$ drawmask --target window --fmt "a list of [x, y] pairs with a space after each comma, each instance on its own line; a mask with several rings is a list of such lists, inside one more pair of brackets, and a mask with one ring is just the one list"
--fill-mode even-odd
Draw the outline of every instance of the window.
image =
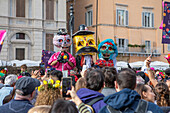
[[128, 26], [128, 11], [126, 10], [117, 9], [116, 19], [116, 23], [117, 25]]
[[92, 9], [90, 10], [88, 10], [85, 14], [85, 22], [86, 26], [92, 26], [93, 22], [93, 13]]
[[145, 49], [146, 53], [150, 53], [151, 51], [151, 41], [145, 41]]
[[142, 12], [142, 26], [145, 27], [154, 27], [154, 14], [150, 12]]
[[119, 40], [118, 47], [120, 47], [124, 48], [125, 40], [126, 39], [119, 39], [118, 42]]
[[25, 39], [25, 34], [23, 33], [16, 33], [16, 39]]
[[49, 20], [54, 20], [54, 0], [46, 0], [46, 19]]
[[117, 46], [119, 51], [128, 51], [128, 43], [129, 43], [128, 39], [118, 38], [116, 40]]
[[16, 17], [25, 17], [25, 0], [16, 0]]
[[50, 51], [54, 51], [53, 39], [54, 35], [52, 34], [46, 34], [46, 50]]
[[25, 58], [25, 48], [16, 48], [16, 60], [24, 60]]

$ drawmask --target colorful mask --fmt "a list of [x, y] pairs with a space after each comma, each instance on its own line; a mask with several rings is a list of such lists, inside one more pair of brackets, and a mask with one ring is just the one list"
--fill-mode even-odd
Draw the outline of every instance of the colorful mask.
[[98, 48], [99, 54], [99, 58], [108, 59], [113, 59], [113, 55], [116, 54], [117, 57], [118, 53], [117, 48], [113, 40], [111, 39], [107, 39], [103, 41], [99, 44]]
[[59, 34], [55, 35], [53, 39], [53, 43], [56, 47], [60, 48], [61, 51], [65, 51], [69, 49], [69, 47], [72, 43], [70, 36], [66, 34], [62, 35], [57, 35]]
[[91, 31], [80, 31], [76, 32], [73, 36], [73, 41], [75, 45], [76, 53], [78, 55], [95, 55], [93, 54], [97, 52], [97, 48], [95, 43], [94, 36], [93, 34], [95, 33]]
[[165, 57], [170, 65], [170, 53], [168, 53], [168, 55], [164, 57], [164, 59]]

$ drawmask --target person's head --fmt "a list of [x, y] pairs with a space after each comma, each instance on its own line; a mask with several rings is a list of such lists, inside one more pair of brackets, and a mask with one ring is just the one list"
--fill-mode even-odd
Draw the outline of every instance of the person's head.
[[51, 106], [49, 105], [39, 105], [41, 106], [36, 106], [32, 108], [27, 112], [29, 113], [49, 113], [49, 112], [51, 108]]
[[3, 84], [4, 84], [5, 77], [0, 77], [0, 83]]
[[116, 79], [117, 72], [115, 68], [109, 67], [105, 67], [103, 68], [104, 76], [105, 87], [114, 88], [115, 86], [114, 82]]
[[77, 109], [75, 104], [73, 102], [65, 100], [59, 99], [57, 100], [56, 100], [51, 109], [49, 113], [78, 113], [78, 109]]
[[24, 65], [21, 65], [21, 72], [25, 72], [27, 69], [27, 68], [26, 64], [22, 64]]
[[33, 99], [35, 95], [35, 91], [36, 87], [38, 87], [40, 84], [40, 82], [36, 79], [29, 77], [23, 77], [19, 79], [18, 79], [15, 85], [16, 93], [16, 99], [21, 100], [21, 99], [25, 99], [32, 100]]
[[86, 88], [86, 81], [84, 77], [81, 77], [81, 79], [80, 77], [76, 83], [75, 88], [76, 92], [81, 88]]
[[58, 88], [53, 88], [50, 86], [48, 85], [50, 84], [43, 84], [40, 89], [40, 91], [37, 97], [36, 101], [35, 106], [44, 105], [51, 105], [59, 98], [61, 98], [60, 91]]
[[152, 88], [148, 85], [144, 84], [137, 84], [137, 87], [135, 89], [138, 93], [139, 95], [140, 93], [141, 99], [143, 99], [150, 102], [154, 103], [155, 99], [155, 95]]
[[95, 70], [89, 72], [89, 74], [87, 74], [85, 78], [86, 78], [86, 88], [96, 91], [100, 91], [104, 86], [104, 75], [102, 71], [97, 69], [93, 69]]
[[154, 91], [156, 95], [157, 105], [160, 106], [170, 106], [169, 95], [169, 89], [166, 83], [162, 82], [159, 83], [155, 86]]
[[15, 84], [17, 79], [17, 75], [11, 74], [9, 75], [5, 78], [4, 84], [5, 82], [6, 85], [10, 85], [12, 88]]
[[3, 104], [5, 104], [9, 102], [12, 98], [12, 94], [10, 94], [6, 96], [3, 100]]
[[127, 69], [123, 69], [116, 77], [115, 87], [117, 91], [119, 91], [125, 88], [128, 88], [134, 90], [134, 89], [136, 85], [136, 74], [132, 69], [126, 68]]
[[54, 80], [54, 81], [59, 80], [61, 81], [61, 79], [63, 76], [62, 72], [58, 70], [55, 70], [51, 72], [50, 77], [50, 78]]

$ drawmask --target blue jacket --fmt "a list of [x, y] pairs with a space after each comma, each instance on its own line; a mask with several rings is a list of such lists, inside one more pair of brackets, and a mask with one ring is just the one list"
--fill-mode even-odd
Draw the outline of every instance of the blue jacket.
[[[82, 100], [82, 102], [86, 104], [87, 103], [94, 99], [94, 98], [99, 97], [104, 97], [104, 95], [96, 91], [91, 90], [86, 88], [82, 88], [78, 90], [77, 93], [78, 97]], [[93, 109], [94, 107], [95, 113], [98, 113], [101, 108], [105, 106], [106, 106], [106, 105], [103, 100], [101, 100], [92, 105]]]
[[[126, 88], [122, 90], [121, 91], [114, 94], [108, 96], [104, 98], [104, 102], [112, 107], [117, 110], [120, 110], [121, 108], [121, 112], [125, 113], [127, 113], [127, 111], [125, 112], [124, 109], [128, 107], [128, 112], [129, 113], [134, 113], [134, 112], [136, 109], [138, 105], [139, 101], [141, 97], [140, 96], [136, 91], [129, 89]], [[153, 111], [150, 113], [163, 113], [163, 112], [156, 104], [149, 102], [148, 101], [148, 106], [147, 111]], [[106, 107], [106, 106], [102, 108], [99, 112], [100, 113], [109, 113], [109, 112]]]
[[1, 106], [0, 107], [0, 113], [27, 113], [29, 110], [30, 109], [34, 106], [28, 101], [30, 100], [11, 100], [11, 101]]

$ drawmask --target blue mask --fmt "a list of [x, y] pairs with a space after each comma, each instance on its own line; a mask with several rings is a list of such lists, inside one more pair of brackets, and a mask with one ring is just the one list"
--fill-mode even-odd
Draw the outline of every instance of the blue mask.
[[100, 56], [104, 59], [112, 59], [112, 57], [115, 52], [112, 45], [104, 44], [103, 44], [100, 49]]

